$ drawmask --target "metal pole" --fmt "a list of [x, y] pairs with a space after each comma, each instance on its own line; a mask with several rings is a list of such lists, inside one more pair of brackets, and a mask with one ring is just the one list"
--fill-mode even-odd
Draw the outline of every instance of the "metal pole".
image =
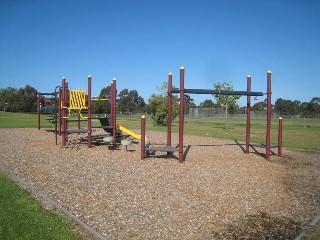
[[273, 73], [269, 70], [267, 73], [267, 124], [266, 141], [266, 159], [270, 160], [270, 142], [271, 124], [271, 88], [271, 73]]
[[[247, 117], [246, 132], [246, 151], [247, 155], [249, 153], [250, 141], [250, 127], [251, 121], [250, 117], [251, 105], [251, 96], [248, 95], [247, 98], [247, 104], [246, 113]], [[251, 92], [251, 75], [248, 75], [247, 78], [247, 91], [250, 92]]]
[[[92, 78], [90, 74], [88, 77], [88, 138], [87, 136], [88, 140], [88, 148], [92, 148], [92, 132], [91, 115], [91, 86]], [[79, 125], [80, 123], [80, 118], [79, 120]]]
[[55, 89], [55, 105], [54, 103], [55, 108], [54, 113], [55, 111], [55, 141], [56, 145], [58, 145], [58, 141], [57, 137], [58, 133], [58, 122], [57, 124], [58, 118], [57, 103], [58, 103], [57, 94], [58, 94], [57, 89], [58, 87], [60, 91], [60, 87], [58, 85]]
[[62, 86], [59, 90], [59, 115], [58, 113], [59, 117], [59, 136], [61, 136], [62, 128], [62, 108], [61, 110], [62, 104]]
[[40, 92], [38, 92], [38, 104], [37, 108], [38, 112], [38, 130], [40, 130], [40, 110], [41, 112], [40, 103], [41, 105], [40, 100]]
[[113, 109], [114, 111], [113, 106], [113, 97], [114, 99], [113, 94], [113, 83], [111, 80], [110, 89], [111, 98], [110, 101], [110, 126], [113, 127]]
[[116, 133], [117, 129], [116, 126], [117, 128], [116, 119], [116, 78], [114, 78], [113, 81], [113, 144], [115, 147], [116, 143]]
[[67, 107], [65, 106], [66, 86], [66, 79], [64, 76], [62, 79], [62, 86], [61, 103], [61, 107], [60, 105], [61, 111], [61, 116], [62, 136], [62, 145], [65, 146], [66, 144], [66, 139], [65, 134], [66, 136], [65, 119], [65, 111], [64, 107]]
[[[168, 117], [167, 123], [168, 121], [167, 130], [167, 146], [171, 146], [171, 140], [172, 122], [172, 92], [171, 94], [172, 88], [172, 73], [170, 72], [168, 76], [168, 112], [167, 119]], [[168, 153], [167, 153], [168, 155], [170, 154]]]
[[183, 154], [183, 141], [184, 123], [184, 67], [181, 67], [180, 70], [180, 107], [179, 126], [179, 162], [182, 163], [183, 163], [184, 159]]
[[[65, 103], [64, 105], [65, 107], [69, 107], [69, 93], [68, 86], [68, 82], [66, 79], [65, 84]], [[66, 138], [65, 142], [68, 142], [68, 132], [67, 134], [68, 128], [68, 118], [63, 119], [66, 121], [64, 121], [65, 129], [65, 140]], [[64, 111], [64, 116], [67, 117], [69, 112], [67, 108], [65, 108]]]
[[145, 132], [146, 122], [145, 115], [142, 115], [141, 118], [141, 160], [144, 160], [145, 158]]
[[278, 130], [278, 156], [281, 157], [282, 157], [282, 117], [279, 117]]

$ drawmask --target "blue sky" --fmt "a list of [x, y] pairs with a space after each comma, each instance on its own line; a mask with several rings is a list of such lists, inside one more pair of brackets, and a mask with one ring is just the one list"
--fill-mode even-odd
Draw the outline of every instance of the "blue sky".
[[[94, 96], [98, 96], [102, 88], [108, 86], [112, 78], [116, 77], [118, 90], [126, 88], [138, 90], [139, 94], [147, 101], [150, 96], [167, 77], [169, 72], [173, 72], [173, 81], [176, 87], [179, 83], [179, 66], [185, 66], [185, 88], [213, 88], [213, 82], [232, 81], [235, 90], [246, 90], [246, 75], [252, 74], [252, 90], [265, 92], [267, 71], [272, 70], [272, 102], [280, 98], [310, 102], [312, 97], [320, 96], [320, 79], [319, 75], [320, 65], [320, 1], [316, 0], [196, 0], [181, 1], [167, 0], [131, 0], [78, 1], [58, 0], [1, 0], [0, 5], [0, 89], [9, 86], [19, 88], [28, 84], [43, 92], [53, 91], [56, 86], [61, 84], [61, 78], [66, 75], [71, 89], [87, 89], [87, 76], [92, 75], [93, 83], [92, 88]], [[191, 95], [197, 104], [206, 99], [215, 99], [209, 95]], [[246, 100], [244, 96], [237, 102], [241, 106], [245, 105]], [[264, 101], [263, 96], [256, 101]]]

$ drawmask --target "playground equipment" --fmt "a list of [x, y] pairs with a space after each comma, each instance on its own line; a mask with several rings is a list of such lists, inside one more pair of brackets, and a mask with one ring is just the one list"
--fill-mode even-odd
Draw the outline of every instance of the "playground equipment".
[[[268, 71], [267, 76], [267, 119], [266, 140], [266, 144], [250, 144], [250, 102], [251, 96], [261, 96], [266, 95], [262, 92], [255, 92], [251, 91], [251, 77], [252, 76], [248, 75], [247, 80], [247, 91], [231, 91], [223, 90], [201, 89], [185, 89], [184, 84], [184, 75], [185, 71], [184, 67], [180, 67], [180, 88], [172, 88], [172, 73], [169, 73], [168, 82], [168, 118], [167, 141], [167, 146], [163, 147], [146, 147], [144, 142], [145, 130], [145, 118], [146, 117], [142, 116], [141, 121], [141, 133], [142, 137], [141, 146], [141, 160], [145, 159], [148, 155], [150, 151], [154, 151], [167, 152], [167, 155], [170, 155], [174, 152], [179, 151], [179, 161], [181, 164], [184, 160], [183, 142], [184, 126], [184, 93], [195, 94], [210, 94], [233, 95], [247, 96], [247, 116], [246, 139], [246, 153], [249, 153], [249, 147], [254, 146], [265, 147], [266, 151], [265, 158], [268, 159], [270, 158], [270, 150], [273, 146], [278, 148], [278, 156], [281, 156], [282, 148], [282, 119], [279, 118], [278, 141], [277, 145], [270, 145], [271, 119], [271, 71]], [[180, 103], [179, 126], [179, 142], [178, 149], [171, 146], [172, 110], [172, 93], [180, 93]]]
[[[40, 125], [41, 119], [40, 115], [41, 109], [41, 97], [44, 96], [49, 96], [54, 97], [54, 118], [47, 119], [49, 120], [49, 122], [55, 123], [55, 133], [57, 133], [58, 112], [57, 109], [58, 96], [61, 88], [60, 86], [59, 86], [57, 86], [54, 92], [46, 93], [44, 93], [38, 92], [37, 104], [38, 116], [38, 130], [40, 130]], [[57, 146], [57, 134], [55, 134], [55, 140]]]
[[[56, 99], [55, 103], [59, 103], [59, 107], [55, 107], [59, 110], [59, 114], [56, 109], [55, 123], [56, 143], [57, 145], [57, 136], [58, 134], [62, 136], [62, 145], [65, 146], [68, 141], [68, 134], [87, 134], [86, 140], [89, 148], [92, 148], [92, 140], [100, 140], [116, 146], [117, 142], [117, 138], [125, 138], [130, 135], [134, 138], [141, 139], [141, 135], [139, 135], [122, 126], [117, 124], [116, 117], [116, 79], [114, 78], [111, 83], [111, 98], [99, 99], [91, 99], [91, 84], [92, 80], [91, 76], [88, 76], [88, 83], [87, 98], [85, 90], [69, 90], [67, 80], [64, 76], [62, 79], [62, 87], [59, 87], [59, 90], [54, 93]], [[111, 101], [111, 106], [110, 117], [106, 115], [103, 117], [92, 117], [92, 100], [96, 100]], [[101, 135], [97, 136], [92, 136], [93, 128], [103, 128], [110, 136]], [[44, 93], [38, 93], [38, 128], [40, 131], [40, 97]], [[78, 129], [68, 129], [68, 123], [74, 121], [78, 122]], [[101, 126], [92, 126], [92, 119], [99, 119]], [[71, 119], [71, 112], [76, 112], [78, 116], [78, 120]], [[87, 121], [87, 129], [81, 128], [80, 123], [82, 121]], [[130, 141], [123, 141], [123, 145], [127, 146], [130, 145]], [[128, 135], [122, 135], [122, 132], [126, 133]], [[59, 102], [57, 99], [58, 94], [59, 96]]]

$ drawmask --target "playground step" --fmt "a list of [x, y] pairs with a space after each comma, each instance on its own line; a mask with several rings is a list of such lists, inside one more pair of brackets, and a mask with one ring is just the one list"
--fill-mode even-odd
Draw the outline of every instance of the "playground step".
[[86, 129], [70, 129], [72, 130], [67, 130], [66, 133], [86, 133], [89, 131]]
[[149, 147], [145, 149], [148, 152], [154, 151], [165, 152], [174, 152], [178, 151], [177, 149], [173, 147], [164, 146], [162, 147]]

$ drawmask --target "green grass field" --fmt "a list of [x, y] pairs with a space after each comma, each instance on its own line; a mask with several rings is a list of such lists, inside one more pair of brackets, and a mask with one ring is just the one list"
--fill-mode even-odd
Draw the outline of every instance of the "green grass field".
[[[228, 139], [241, 141], [245, 141], [246, 125], [246, 118], [211, 118], [193, 119], [185, 118], [185, 134], [190, 135], [204, 136], [221, 139]], [[283, 146], [294, 149], [311, 150], [320, 151], [320, 119], [283, 119]], [[37, 128], [37, 114], [19, 113], [10, 113], [1, 111], [0, 114], [0, 128]], [[265, 143], [266, 127], [266, 120], [254, 118], [251, 121], [251, 143]], [[118, 116], [117, 121], [120, 124], [130, 129], [140, 129], [140, 116]], [[278, 128], [278, 119], [272, 119], [271, 138], [271, 144], [277, 144]], [[153, 126], [149, 116], [147, 119], [147, 130], [163, 131], [163, 132], [167, 131], [167, 126]], [[46, 128], [54, 128], [53, 124], [49, 123], [47, 119], [50, 115], [41, 115], [41, 127]], [[178, 120], [173, 122], [173, 132], [178, 132]], [[93, 120], [93, 125], [99, 125], [98, 120]], [[85, 127], [85, 123], [81, 122], [82, 126]]]

